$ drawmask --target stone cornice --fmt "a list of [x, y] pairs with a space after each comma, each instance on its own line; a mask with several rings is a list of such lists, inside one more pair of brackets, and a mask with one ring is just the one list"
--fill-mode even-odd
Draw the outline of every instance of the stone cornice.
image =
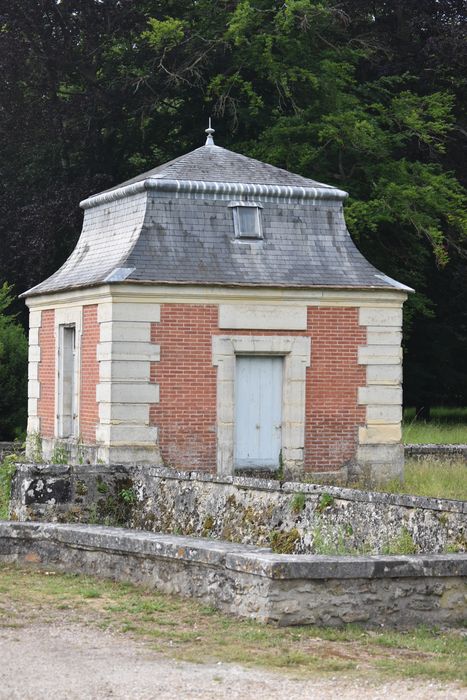
[[197, 285], [124, 282], [122, 283], [103, 284], [28, 296], [26, 302], [30, 309], [55, 308], [62, 305], [67, 306], [98, 303], [111, 300], [124, 302], [128, 301], [145, 302], [150, 300], [156, 303], [191, 303], [198, 304], [235, 303], [267, 303], [320, 305], [325, 306], [378, 306], [399, 308], [408, 296], [403, 290], [386, 288], [361, 289], [341, 288], [294, 288], [266, 287], [205, 286]]

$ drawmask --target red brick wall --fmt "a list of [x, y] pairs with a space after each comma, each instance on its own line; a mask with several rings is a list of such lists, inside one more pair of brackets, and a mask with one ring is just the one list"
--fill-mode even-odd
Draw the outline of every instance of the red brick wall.
[[99, 420], [98, 409], [98, 404], [96, 400], [96, 387], [99, 381], [99, 364], [97, 358], [97, 345], [99, 341], [99, 326], [97, 318], [97, 305], [83, 306], [83, 325], [81, 341], [81, 376], [80, 399], [80, 433], [84, 444], [96, 444], [96, 426]]
[[358, 436], [358, 425], [365, 424], [365, 407], [357, 404], [357, 387], [366, 385], [366, 367], [358, 364], [358, 346], [366, 343], [366, 328], [358, 325], [358, 308], [324, 307], [308, 307], [308, 334], [311, 338], [311, 364], [307, 371], [305, 445], [305, 471], [337, 469], [355, 454]]
[[55, 345], [54, 328], [55, 310], [44, 310], [41, 316], [41, 326], [39, 332], [40, 360], [38, 370], [38, 377], [40, 384], [40, 397], [38, 401], [38, 415], [40, 419], [40, 432], [43, 437], [54, 437], [55, 413]]
[[161, 322], [152, 324], [151, 340], [161, 346], [161, 361], [152, 364], [152, 380], [160, 385], [160, 403], [152, 406], [150, 412], [151, 424], [159, 426], [159, 442], [163, 459], [166, 464], [181, 469], [197, 469], [215, 471], [216, 459], [216, 368], [212, 366], [212, 335], [232, 333], [236, 335], [307, 335], [311, 337], [312, 349], [311, 365], [307, 372], [305, 443], [305, 467], [307, 471], [337, 469], [355, 454], [359, 425], [365, 422], [365, 408], [357, 405], [357, 388], [366, 384], [365, 368], [357, 364], [358, 346], [366, 343], [366, 329], [358, 325], [358, 308], [329, 308], [309, 307], [308, 312], [308, 328], [307, 332], [240, 330], [231, 331], [218, 329], [217, 306], [205, 305], [165, 304], [161, 308]]
[[160, 388], [160, 403], [152, 406], [150, 412], [151, 424], [159, 427], [159, 443], [164, 463], [175, 468], [214, 471], [216, 464], [216, 392], [217, 370], [212, 364], [211, 338], [218, 328], [218, 306], [203, 305], [163, 304], [161, 308], [161, 322], [152, 324], [151, 342], [160, 344], [161, 354], [159, 363], [152, 363], [152, 380], [158, 383]]

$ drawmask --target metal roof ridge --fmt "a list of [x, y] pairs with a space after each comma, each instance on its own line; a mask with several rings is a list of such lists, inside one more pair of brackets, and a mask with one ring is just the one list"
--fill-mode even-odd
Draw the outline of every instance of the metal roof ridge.
[[173, 179], [157, 177], [157, 175], [128, 185], [88, 197], [80, 202], [80, 208], [87, 209], [153, 189], [168, 192], [210, 194], [255, 195], [272, 196], [291, 199], [319, 199], [344, 200], [349, 194], [343, 190], [325, 185], [319, 186], [276, 185], [272, 184], [211, 181]]

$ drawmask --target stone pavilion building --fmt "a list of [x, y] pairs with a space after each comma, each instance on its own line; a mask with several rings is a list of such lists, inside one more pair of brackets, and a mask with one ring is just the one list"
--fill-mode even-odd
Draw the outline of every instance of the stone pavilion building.
[[402, 473], [403, 457], [401, 442], [402, 365], [401, 340], [402, 306], [410, 289], [379, 272], [359, 253], [346, 228], [343, 209], [346, 192], [218, 147], [209, 128], [206, 145], [82, 202], [84, 220], [82, 233], [72, 255], [55, 274], [24, 294], [30, 310], [29, 411], [28, 433], [34, 445], [40, 440], [44, 456], [49, 459], [58, 449], [67, 449], [73, 460], [122, 464], [145, 463], [221, 474], [262, 473], [283, 469], [286, 476], [298, 477], [307, 472], [345, 473], [361, 469], [376, 481]]

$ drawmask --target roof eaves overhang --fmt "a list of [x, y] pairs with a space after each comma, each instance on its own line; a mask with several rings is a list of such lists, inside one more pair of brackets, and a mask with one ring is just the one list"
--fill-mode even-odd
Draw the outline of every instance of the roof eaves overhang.
[[91, 283], [70, 285], [48, 291], [35, 291], [35, 287], [19, 295], [19, 299], [35, 296], [45, 296], [63, 292], [96, 287], [104, 285], [114, 285], [169, 286], [179, 287], [184, 286], [192, 286], [222, 288], [269, 289], [310, 290], [315, 289], [372, 292], [378, 291], [391, 292], [414, 293], [415, 290], [401, 283], [397, 283], [392, 286], [386, 285], [354, 285], [336, 284], [332, 285], [320, 284], [295, 284], [291, 283], [283, 284], [275, 282], [270, 284], [258, 283], [243, 283], [214, 281], [189, 281], [129, 279], [116, 281], [96, 281]]

